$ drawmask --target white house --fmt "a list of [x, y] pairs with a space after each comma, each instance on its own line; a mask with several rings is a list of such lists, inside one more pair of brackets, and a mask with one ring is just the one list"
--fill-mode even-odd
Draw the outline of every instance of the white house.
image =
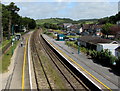
[[120, 45], [119, 47], [115, 49], [115, 55], [116, 57], [120, 57]]
[[72, 26], [72, 23], [63, 23], [64, 28], [68, 28], [68, 27]]
[[120, 45], [117, 41], [115, 41], [108, 39], [103, 39], [99, 37], [91, 36], [83, 36], [78, 39], [78, 40], [80, 43], [80, 45], [85, 47], [89, 49], [93, 49], [97, 51], [106, 50], [107, 48], [110, 52], [111, 50], [112, 55], [116, 56], [115, 55], [115, 49], [119, 47]]
[[81, 27], [77, 30], [75, 31], [78, 33], [82, 33], [83, 31], [82, 27]]
[[115, 53], [115, 49], [118, 48], [120, 44], [118, 42], [114, 41], [110, 43], [98, 43], [97, 46], [97, 51], [101, 51], [103, 49], [104, 50], [108, 49], [112, 54], [113, 55], [115, 56], [116, 54]]

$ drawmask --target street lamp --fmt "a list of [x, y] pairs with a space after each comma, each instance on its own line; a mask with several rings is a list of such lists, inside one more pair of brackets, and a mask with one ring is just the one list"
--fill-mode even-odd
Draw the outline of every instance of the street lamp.
[[12, 41], [12, 56], [14, 52], [13, 44], [14, 45], [15, 38], [13, 36]]
[[17, 24], [14, 26], [13, 24], [12, 27], [12, 56], [14, 52], [14, 50], [13, 46], [14, 44], [15, 39], [14, 32], [14, 28], [16, 26], [19, 26]]
[[80, 54], [80, 41], [78, 39], [78, 54]]

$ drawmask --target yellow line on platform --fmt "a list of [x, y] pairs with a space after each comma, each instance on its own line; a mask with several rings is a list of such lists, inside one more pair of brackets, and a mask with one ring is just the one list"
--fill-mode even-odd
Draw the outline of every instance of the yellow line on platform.
[[26, 50], [28, 41], [28, 37], [26, 40], [26, 44], [24, 50], [24, 58], [22, 70], [22, 91], [24, 91], [24, 83], [25, 71], [26, 58]]
[[85, 69], [79, 64], [70, 57], [63, 52], [63, 51], [59, 49], [55, 46], [49, 41], [47, 40], [52, 46], [62, 54], [67, 58], [77, 65], [79, 67], [93, 78], [107, 89], [110, 91], [113, 91], [111, 89], [99, 80]]

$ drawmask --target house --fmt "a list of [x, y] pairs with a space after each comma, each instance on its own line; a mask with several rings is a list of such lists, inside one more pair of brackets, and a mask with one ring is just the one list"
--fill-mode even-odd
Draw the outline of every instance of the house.
[[93, 30], [92, 34], [96, 36], [102, 36], [104, 34], [101, 32], [103, 25], [94, 25], [90, 28]]
[[70, 31], [74, 31], [78, 28], [74, 25], [72, 25], [68, 27], [67, 30]]
[[[120, 26], [119, 25], [115, 25], [111, 27], [110, 30], [110, 34], [114, 40], [115, 37], [116, 38], [120, 38]], [[108, 38], [112, 38], [110, 37], [108, 36]]]
[[120, 45], [119, 47], [115, 49], [115, 55], [116, 57], [120, 57]]
[[81, 26], [82, 25], [77, 25], [77, 27], [75, 31], [75, 33], [80, 34], [84, 31], [83, 30]]
[[88, 35], [100, 36], [100, 37], [104, 34], [101, 32], [103, 25], [91, 24], [83, 24], [82, 26], [82, 30], [81, 35], [84, 35], [82, 36], [86, 35], [85, 36]]
[[97, 51], [106, 50], [107, 48], [110, 52], [111, 51], [112, 54], [115, 55], [115, 50], [119, 45], [120, 44], [116, 41], [115, 41], [108, 39], [104, 39], [100, 37], [92, 36], [83, 36], [77, 40], [80, 42], [80, 46], [83, 46], [89, 49], [92, 49], [93, 51], [93, 49]]
[[63, 23], [63, 27], [66, 28], [70, 27], [71, 25], [72, 27], [72, 23]]
[[106, 42], [111, 42], [111, 40], [103, 39], [99, 37], [93, 36], [83, 36], [79, 38], [78, 41], [80, 41], [80, 45], [85, 47], [89, 49], [92, 49], [97, 50], [97, 43]]
[[67, 30], [75, 33], [80, 34], [82, 31], [82, 27], [80, 25], [76, 24], [73, 25], [67, 28]]
[[81, 35], [87, 35], [91, 34], [92, 30], [91, 28], [93, 24], [83, 24], [82, 26], [82, 30]]
[[115, 23], [118, 25], [120, 25], [120, 20]]
[[89, 24], [84, 24], [83, 23], [82, 28], [84, 32], [86, 31], [89, 31], [91, 27], [91, 25]]
[[98, 43], [97, 47], [97, 51], [100, 51], [104, 49], [104, 50], [108, 49], [112, 54], [113, 55], [115, 56], [115, 50], [119, 45], [120, 44], [116, 41], [113, 41], [109, 43]]

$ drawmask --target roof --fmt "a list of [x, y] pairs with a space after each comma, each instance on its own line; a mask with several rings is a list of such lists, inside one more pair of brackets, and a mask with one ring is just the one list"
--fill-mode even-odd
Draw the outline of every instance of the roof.
[[120, 33], [120, 26], [116, 25], [112, 26], [110, 29], [110, 33], [115, 35], [119, 33]]
[[92, 29], [102, 29], [103, 25], [94, 25], [93, 24]]
[[78, 27], [74, 25], [70, 26], [71, 29], [77, 29]]
[[83, 24], [83, 29], [100, 29], [104, 26], [102, 25], [90, 24]]
[[94, 44], [101, 43], [111, 43], [112, 41], [112, 40], [100, 38], [101, 37], [88, 36], [84, 36], [80, 38], [79, 37], [78, 41], [83, 41]]
[[92, 25], [88, 24], [83, 24], [83, 29], [90, 29], [90, 26]]
[[120, 52], [120, 46], [115, 49], [115, 50]]
[[73, 24], [71, 23], [63, 23], [64, 26], [71, 26]]

